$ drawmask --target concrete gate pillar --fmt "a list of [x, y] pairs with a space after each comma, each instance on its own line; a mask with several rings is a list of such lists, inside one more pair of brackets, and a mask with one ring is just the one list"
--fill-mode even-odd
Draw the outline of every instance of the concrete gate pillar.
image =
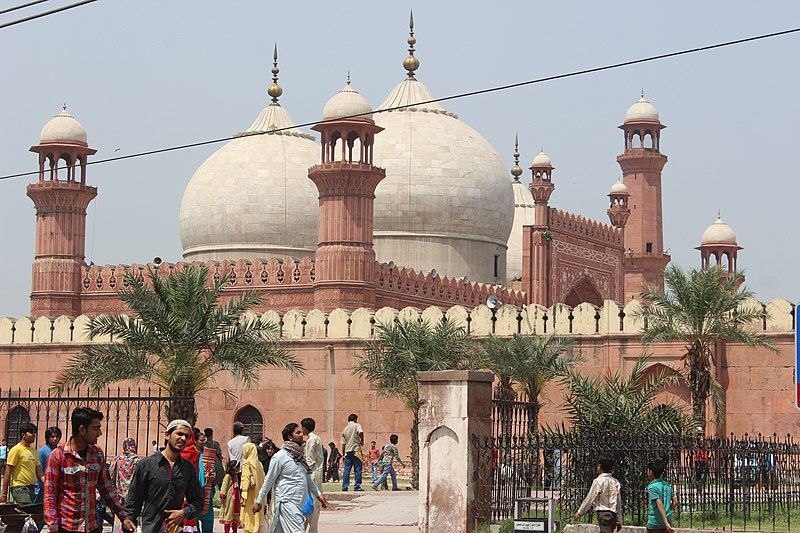
[[491, 435], [492, 387], [494, 376], [491, 372], [454, 370], [418, 373], [420, 402], [419, 421], [420, 472], [419, 489], [420, 504], [419, 515], [420, 533], [466, 533], [474, 530], [477, 505], [490, 505], [488, 499], [477, 495], [478, 452], [472, 447], [473, 435], [481, 438]]

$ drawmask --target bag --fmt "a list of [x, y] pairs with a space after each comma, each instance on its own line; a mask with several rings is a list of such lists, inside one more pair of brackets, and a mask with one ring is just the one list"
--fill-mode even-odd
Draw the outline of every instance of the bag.
[[304, 505], [302, 509], [303, 516], [309, 517], [313, 513], [315, 504], [314, 499], [310, 492], [307, 492], [305, 501]]
[[359, 445], [356, 449], [354, 454], [356, 458], [358, 458], [363, 464], [364, 460], [364, 457], [363, 452], [360, 446]]

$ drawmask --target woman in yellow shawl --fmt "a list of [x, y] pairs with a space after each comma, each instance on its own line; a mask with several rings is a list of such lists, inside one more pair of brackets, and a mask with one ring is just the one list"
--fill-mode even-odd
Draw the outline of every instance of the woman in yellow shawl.
[[264, 517], [263, 512], [253, 513], [252, 508], [264, 481], [265, 473], [262, 465], [258, 459], [257, 449], [255, 444], [249, 442], [243, 445], [243, 460], [241, 472], [241, 525], [246, 533], [258, 533], [262, 524]]

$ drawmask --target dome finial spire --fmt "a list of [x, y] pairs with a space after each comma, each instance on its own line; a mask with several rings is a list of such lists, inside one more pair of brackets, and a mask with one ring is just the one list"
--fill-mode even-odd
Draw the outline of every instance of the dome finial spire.
[[351, 85], [351, 82], [350, 71], [348, 68], [347, 72], [346, 81], [346, 85]]
[[414, 33], [413, 10], [411, 10], [409, 22], [409, 37], [407, 41], [409, 46], [408, 51], [409, 55], [405, 59], [403, 64], [407, 71], [407, 75], [409, 79], [415, 79], [414, 71], [418, 69], [420, 64], [419, 59], [414, 56], [416, 40]]
[[277, 44], [275, 42], [273, 56], [273, 66], [271, 70], [273, 77], [272, 83], [268, 89], [268, 94], [272, 99], [272, 105], [279, 105], [278, 98], [281, 96], [283, 91], [281, 87], [278, 83], [278, 72], [279, 74], [278, 61]]
[[518, 132], [515, 135], [515, 144], [514, 155], [515, 163], [511, 170], [511, 173], [514, 178], [514, 182], [519, 182], [519, 177], [523, 172], [522, 168], [519, 165], [519, 159], [520, 155], [518, 147], [519, 145], [518, 136]]
[[644, 98], [644, 90], [642, 87], [641, 91], [640, 95], [642, 96], [640, 96], [643, 100]]

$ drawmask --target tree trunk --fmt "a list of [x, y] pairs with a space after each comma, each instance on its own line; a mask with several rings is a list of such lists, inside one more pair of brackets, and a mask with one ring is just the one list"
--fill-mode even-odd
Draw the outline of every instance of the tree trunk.
[[172, 420], [180, 419], [185, 420], [194, 426], [196, 423], [198, 415], [196, 411], [195, 401], [193, 396], [183, 397], [181, 395], [173, 394], [171, 399], [168, 402], [165, 411], [167, 423]]
[[419, 476], [420, 472], [419, 463], [419, 418], [418, 411], [414, 411], [412, 425], [410, 433], [411, 441], [411, 462], [412, 470], [411, 485], [413, 489], [418, 490], [419, 488]]
[[709, 347], [698, 341], [691, 346], [687, 354], [688, 376], [689, 386], [691, 394], [693, 421], [696, 427], [701, 427], [705, 432], [706, 424], [706, 407], [711, 388], [711, 373], [710, 369], [711, 351]]

